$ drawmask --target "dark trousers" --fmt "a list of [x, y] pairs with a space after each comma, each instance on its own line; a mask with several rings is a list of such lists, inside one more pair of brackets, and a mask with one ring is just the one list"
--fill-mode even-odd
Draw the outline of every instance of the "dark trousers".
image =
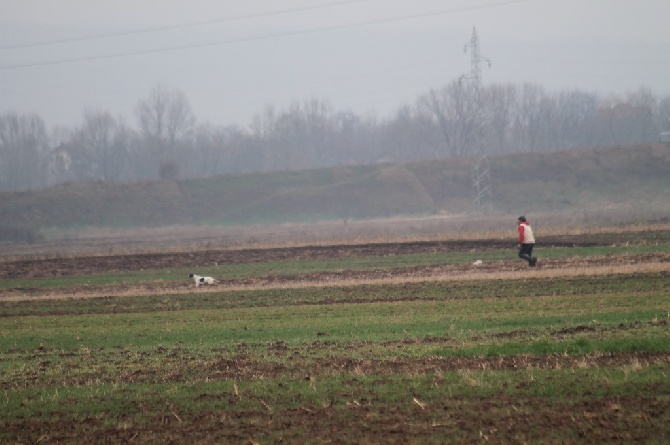
[[534, 245], [535, 244], [521, 244], [521, 247], [518, 254], [519, 258], [526, 260], [530, 263], [532, 258], [532, 252]]

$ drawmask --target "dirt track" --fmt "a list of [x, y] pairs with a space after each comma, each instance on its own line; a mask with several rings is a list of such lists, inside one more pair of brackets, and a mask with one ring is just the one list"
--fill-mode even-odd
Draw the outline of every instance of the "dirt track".
[[[429, 253], [480, 251], [515, 248], [514, 240], [491, 240], [466, 240], [396, 243], [292, 247], [257, 249], [196, 251], [192, 252], [96, 256], [87, 256], [36, 260], [0, 261], [0, 278], [38, 278], [94, 274], [99, 273], [133, 271], [147, 269], [180, 268], [203, 266], [264, 262], [307, 260], [355, 257], [376, 257]], [[562, 237], [547, 238], [543, 240], [543, 247], [579, 247], [611, 244], [616, 238], [601, 236], [597, 238], [573, 240]]]
[[[475, 267], [471, 264], [422, 266], [403, 268], [356, 271], [350, 270], [292, 275], [281, 275], [223, 280], [216, 286], [199, 288], [201, 292], [255, 288], [335, 285], [347, 283], [372, 283], [387, 280], [433, 280], [519, 277], [519, 273], [530, 271], [524, 262], [517, 259], [514, 243], [509, 240], [459, 240], [453, 241], [364, 244], [356, 245], [315, 246], [236, 250], [221, 250], [123, 255], [96, 256], [0, 262], [0, 279], [57, 277], [133, 271], [147, 269], [183, 268], [245, 263], [364, 257], [377, 257], [426, 253], [464, 252], [510, 249], [510, 260], [487, 263]], [[559, 260], [541, 259], [533, 275], [561, 275], [580, 272], [597, 274], [612, 273], [615, 268], [636, 267], [640, 270], [670, 271], [670, 252], [660, 253], [563, 259]], [[18, 287], [0, 290], [0, 299], [15, 300], [38, 297], [49, 298], [86, 297], [193, 292], [193, 283], [186, 278], [181, 282], [151, 282], [130, 285], [122, 284], [103, 286], [82, 285], [77, 288], [70, 287], [66, 296], [60, 292]], [[543, 247], [565, 247], [610, 245], [619, 239], [614, 235], [571, 239], [556, 237], [543, 239]]]

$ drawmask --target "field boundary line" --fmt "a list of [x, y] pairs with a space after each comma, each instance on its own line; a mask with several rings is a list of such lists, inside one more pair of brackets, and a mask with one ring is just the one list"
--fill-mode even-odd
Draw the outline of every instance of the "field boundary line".
[[64, 290], [51, 291], [40, 295], [0, 295], [0, 302], [11, 302], [49, 300], [83, 299], [117, 297], [156, 296], [214, 293], [279, 289], [296, 289], [334, 287], [351, 287], [367, 285], [389, 285], [409, 283], [473, 281], [486, 280], [531, 280], [537, 278], [552, 278], [578, 276], [627, 275], [632, 274], [670, 272], [670, 262], [650, 262], [633, 264], [578, 267], [524, 269], [504, 271], [475, 270], [463, 273], [458, 271], [442, 272], [434, 274], [417, 274], [413, 276], [405, 276], [370, 278], [331, 278], [323, 280], [308, 280], [279, 282], [274, 281], [263, 283], [262, 281], [251, 284], [237, 284], [195, 288], [173, 288], [142, 284], [122, 290], [106, 289], [91, 292], [81, 291], [75, 292]]

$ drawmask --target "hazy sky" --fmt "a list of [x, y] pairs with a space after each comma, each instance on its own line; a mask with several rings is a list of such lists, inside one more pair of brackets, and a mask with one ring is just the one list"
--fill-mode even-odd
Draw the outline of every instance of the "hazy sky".
[[621, 93], [649, 86], [656, 94], [670, 95], [670, 0], [227, 0], [0, 0], [0, 112], [37, 113], [50, 125], [80, 125], [84, 108], [106, 110], [135, 124], [134, 106], [157, 86], [184, 91], [199, 122], [245, 126], [269, 104], [280, 110], [294, 102], [316, 97], [330, 103], [334, 109], [385, 117], [432, 88], [439, 88], [469, 72], [471, 58], [463, 50], [476, 26], [482, 55], [491, 61], [491, 67], [483, 66], [483, 83], [530, 82], [544, 86], [548, 91], [575, 88], [603, 93]]

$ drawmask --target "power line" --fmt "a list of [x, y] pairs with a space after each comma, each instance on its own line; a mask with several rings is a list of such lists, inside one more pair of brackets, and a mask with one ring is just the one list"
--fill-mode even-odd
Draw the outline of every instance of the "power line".
[[28, 48], [86, 41], [136, 35], [165, 31], [218, 24], [263, 17], [273, 16], [305, 11], [345, 5], [348, 4], [366, 2], [371, 0], [347, 0], [325, 4], [294, 8], [284, 9], [266, 12], [244, 15], [221, 19], [198, 22], [187, 24], [163, 26], [138, 30], [88, 36], [71, 38], [40, 42], [4, 46], [0, 46], [0, 50], [7, 50]]
[[0, 66], [0, 70], [7, 70], [43, 66], [92, 61], [140, 55], [152, 54], [201, 48], [258, 41], [330, 31], [354, 28], [401, 21], [414, 20], [429, 17], [445, 15], [504, 6], [513, 4], [529, 2], [538, 0], [509, 0], [504, 2], [491, 3], [474, 7], [468, 7], [452, 9], [385, 19], [370, 20], [352, 24], [336, 25], [314, 29], [284, 32], [261, 36], [218, 41], [198, 44], [194, 44], [149, 50], [143, 50], [104, 55], [81, 57], [51, 61]]

